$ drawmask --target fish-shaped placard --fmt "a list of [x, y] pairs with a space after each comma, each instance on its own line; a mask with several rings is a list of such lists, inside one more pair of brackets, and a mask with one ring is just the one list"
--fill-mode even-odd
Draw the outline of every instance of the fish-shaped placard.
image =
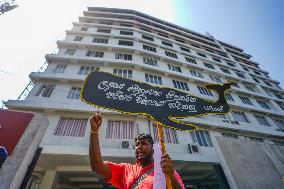
[[224, 92], [230, 88], [231, 83], [222, 84], [206, 85], [207, 89], [215, 90], [219, 94], [219, 99], [214, 103], [178, 90], [170, 88], [154, 86], [147, 83], [140, 82], [116, 76], [110, 73], [102, 72], [93, 72], [88, 75], [81, 90], [81, 100], [96, 107], [112, 110], [127, 114], [136, 114], [149, 116], [150, 118], [164, 126], [165, 126], [180, 130], [189, 130], [191, 131], [196, 129], [196, 125], [183, 123], [175, 119], [208, 114], [223, 114], [228, 112], [230, 108], [225, 99]]

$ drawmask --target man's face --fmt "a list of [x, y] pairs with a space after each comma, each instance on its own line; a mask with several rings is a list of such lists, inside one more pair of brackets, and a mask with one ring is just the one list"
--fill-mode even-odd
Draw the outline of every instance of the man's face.
[[143, 161], [146, 162], [151, 161], [153, 157], [153, 145], [146, 139], [140, 139], [142, 140], [138, 140], [137, 139], [135, 148], [136, 150], [135, 152], [136, 158], [139, 162]]

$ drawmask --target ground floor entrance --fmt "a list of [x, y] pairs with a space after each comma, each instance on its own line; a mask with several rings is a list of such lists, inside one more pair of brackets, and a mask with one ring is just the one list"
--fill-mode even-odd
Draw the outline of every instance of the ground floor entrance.
[[[110, 185], [105, 183], [104, 179], [90, 170], [89, 161], [88, 156], [74, 155], [60, 155], [42, 154], [37, 162], [34, 170], [25, 188], [28, 189], [89, 189], [95, 189], [104, 188], [109, 189], [114, 188]], [[180, 175], [187, 189], [225, 189], [229, 188], [221, 166], [219, 164], [207, 162], [174, 161], [176, 169]], [[120, 157], [105, 157], [105, 159], [115, 162], [125, 162], [134, 163], [135, 159], [134, 158]]]

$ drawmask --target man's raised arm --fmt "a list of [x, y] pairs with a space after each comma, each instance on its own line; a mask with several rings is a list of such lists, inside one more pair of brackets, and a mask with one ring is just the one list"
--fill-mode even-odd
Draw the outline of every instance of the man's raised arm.
[[108, 179], [112, 177], [111, 172], [108, 166], [102, 161], [100, 149], [98, 136], [99, 132], [99, 129], [102, 123], [102, 117], [99, 111], [93, 115], [90, 119], [91, 130], [90, 133], [90, 139], [89, 152], [90, 162], [92, 170]]

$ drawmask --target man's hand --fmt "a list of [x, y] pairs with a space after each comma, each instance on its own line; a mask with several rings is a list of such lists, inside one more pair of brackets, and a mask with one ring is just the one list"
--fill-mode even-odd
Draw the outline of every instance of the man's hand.
[[174, 173], [174, 166], [173, 162], [170, 158], [168, 154], [164, 154], [163, 156], [162, 154], [161, 161], [161, 167], [164, 174], [166, 174], [173, 175]]
[[102, 117], [99, 111], [93, 115], [90, 120], [91, 130], [95, 132], [99, 132], [98, 131], [101, 125], [102, 121]]

